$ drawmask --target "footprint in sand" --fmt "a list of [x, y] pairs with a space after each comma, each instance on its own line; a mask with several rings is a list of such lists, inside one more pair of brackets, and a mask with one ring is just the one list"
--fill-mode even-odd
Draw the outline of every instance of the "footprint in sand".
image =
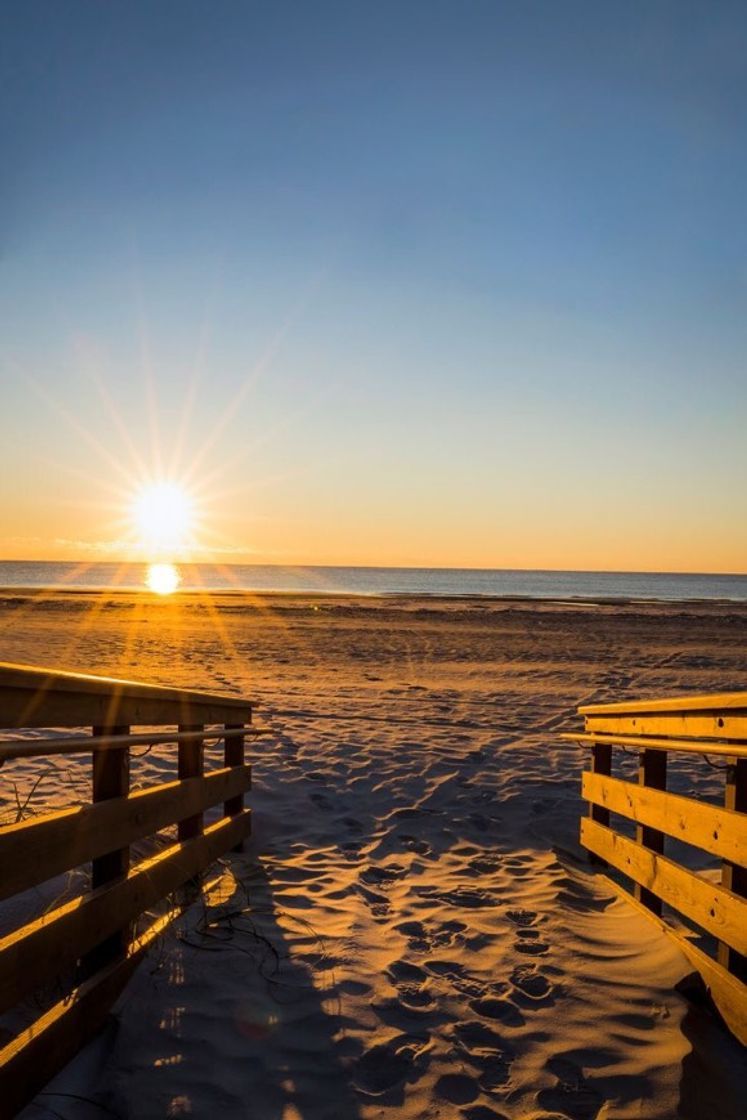
[[428, 1048], [428, 1044], [418, 1039], [406, 1035], [402, 1035], [384, 1044], [376, 1045], [367, 1050], [358, 1060], [352, 1072], [352, 1082], [357, 1091], [363, 1095], [380, 1097], [392, 1093], [415, 1075]]
[[534, 956], [544, 955], [550, 951], [550, 946], [541, 940], [540, 931], [532, 927], [539, 920], [536, 912], [528, 910], [517, 909], [507, 911], [506, 917], [517, 926], [517, 940], [514, 944], [515, 951]]
[[483, 1092], [491, 1093], [505, 1086], [509, 1080], [514, 1053], [513, 1048], [494, 1030], [479, 1021], [466, 1021], [456, 1025], [454, 1029], [455, 1043], [455, 1056], [478, 1070], [478, 1085]]
[[423, 969], [405, 960], [400, 960], [392, 963], [386, 971], [392, 985], [396, 988], [399, 1003], [409, 1010], [421, 1011], [430, 1009], [435, 1006], [434, 999], [428, 988], [429, 977]]
[[521, 998], [521, 1006], [526, 1010], [531, 1010], [538, 1007], [548, 1005], [554, 1002], [553, 986], [545, 974], [539, 971], [535, 965], [518, 965], [513, 971], [509, 979]]
[[538, 1103], [541, 1107], [560, 1114], [570, 1120], [594, 1120], [599, 1114], [604, 1103], [604, 1099], [584, 1077], [581, 1069], [574, 1063], [561, 1057], [549, 1059], [547, 1067], [557, 1079], [557, 1085], [553, 1088], [541, 1090], [537, 1096]]
[[439, 948], [451, 945], [455, 943], [464, 943], [463, 932], [468, 928], [463, 922], [455, 920], [439, 923], [431, 930], [427, 930], [423, 923], [419, 921], [409, 921], [398, 924], [395, 928], [408, 939], [408, 946], [411, 951], [417, 953], [430, 953], [435, 948]]

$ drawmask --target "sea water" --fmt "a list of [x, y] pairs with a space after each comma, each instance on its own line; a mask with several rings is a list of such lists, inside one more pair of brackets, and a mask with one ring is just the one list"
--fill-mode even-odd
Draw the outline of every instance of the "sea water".
[[[464, 596], [566, 600], [660, 600], [665, 601], [716, 600], [747, 601], [747, 575], [663, 573], [425, 568], [180, 564], [181, 590], [234, 590], [284, 592], [345, 593], [371, 595]], [[147, 565], [139, 564], [0, 561], [0, 589], [46, 588], [142, 590], [146, 583]]]

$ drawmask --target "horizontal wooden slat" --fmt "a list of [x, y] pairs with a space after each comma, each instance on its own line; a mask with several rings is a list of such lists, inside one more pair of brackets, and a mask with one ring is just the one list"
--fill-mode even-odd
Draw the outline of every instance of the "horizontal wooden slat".
[[63, 810], [0, 829], [0, 899], [4, 899], [109, 852], [122, 847], [249, 790], [251, 785], [251, 771], [248, 765], [213, 771], [202, 777], [181, 780], [134, 792], [126, 797], [114, 798], [91, 805]]
[[649, 920], [654, 921], [674, 942], [695, 970], [699, 972], [715, 1004], [730, 1030], [743, 1045], [747, 1045], [747, 986], [691, 941], [675, 930], [663, 919], [655, 915], [619, 885], [610, 880], [610, 885], [625, 901], [638, 910]]
[[747, 714], [737, 714], [724, 710], [720, 713], [692, 713], [670, 712], [631, 714], [585, 715], [585, 730], [619, 734], [636, 734], [652, 736], [665, 736], [681, 738], [732, 739], [741, 742], [747, 741]]
[[747, 866], [747, 822], [743, 814], [724, 808], [703, 803], [665, 791], [635, 784], [592, 772], [583, 772], [582, 777], [582, 796], [590, 802], [627, 817], [641, 825], [655, 828], [667, 834], [741, 866]]
[[201, 725], [230, 722], [251, 722], [252, 702], [240, 698], [146, 684], [124, 680], [0, 662], [0, 727], [97, 726], [175, 724]]
[[747, 691], [722, 693], [690, 695], [671, 698], [636, 699], [618, 702], [598, 703], [580, 706], [578, 710], [580, 714], [612, 714], [654, 712], [690, 712], [715, 711], [725, 709], [743, 709], [747, 713]]
[[102, 1026], [108, 1013], [144, 955], [175, 915], [172, 911], [157, 920], [136, 942], [131, 944], [125, 959], [107, 967], [78, 988], [67, 998], [59, 1002], [3, 1048], [0, 1052], [0, 1078], [2, 1085], [0, 1096], [0, 1120], [11, 1120], [63, 1067]]
[[653, 749], [675, 752], [732, 758], [747, 757], [747, 746], [743, 743], [730, 743], [695, 740], [670, 739], [657, 737], [648, 737], [637, 735], [580, 732], [578, 733], [563, 733], [560, 738], [567, 741], [592, 745], [598, 743], [633, 747], [640, 750]]
[[[39, 757], [54, 755], [88, 753], [95, 750], [114, 750], [128, 747], [203, 741], [206, 745], [213, 745], [226, 737], [223, 729], [208, 728], [203, 732], [174, 732], [137, 733], [126, 735], [106, 735], [28, 739], [12, 739], [0, 740], [0, 767], [6, 761], [13, 759]], [[271, 728], [250, 725], [242, 728], [242, 734], [250, 738], [274, 733]]]
[[655, 853], [589, 818], [581, 818], [581, 842], [589, 850], [695, 922], [702, 928], [741, 953], [747, 952], [747, 901], [725, 888], [710, 882], [661, 855]]
[[225, 818], [207, 827], [203, 835], [172, 846], [136, 866], [124, 878], [74, 899], [0, 940], [0, 1013], [12, 1006], [29, 991], [44, 984], [136, 917], [164, 898], [242, 840], [249, 830], [252, 811], [245, 809], [235, 817]]

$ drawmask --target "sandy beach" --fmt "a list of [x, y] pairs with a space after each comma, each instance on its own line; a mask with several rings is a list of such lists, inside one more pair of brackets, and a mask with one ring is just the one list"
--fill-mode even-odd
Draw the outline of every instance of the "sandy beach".
[[[274, 732], [251, 745], [253, 837], [244, 854], [226, 859], [208, 875], [205, 892], [135, 975], [107, 1028], [24, 1113], [24, 1117], [234, 1120], [525, 1120], [737, 1120], [745, 1114], [739, 1087], [745, 1071], [741, 1049], [707, 1009], [676, 988], [691, 971], [678, 949], [589, 866], [577, 841], [584, 749], [559, 742], [558, 733], [580, 727], [574, 708], [584, 702], [744, 688], [747, 658], [747, 606], [735, 604], [599, 604], [225, 594], [211, 597], [68, 593], [46, 598], [6, 591], [0, 600], [3, 659], [238, 694], [258, 701], [257, 721]], [[15, 762], [0, 773], [0, 813], [10, 821], [44, 769], [26, 810], [38, 812], [85, 795], [87, 764]], [[716, 797], [724, 776], [693, 755], [672, 763], [671, 786]], [[156, 748], [133, 762], [134, 785], [162, 779], [174, 766], [173, 750]]]

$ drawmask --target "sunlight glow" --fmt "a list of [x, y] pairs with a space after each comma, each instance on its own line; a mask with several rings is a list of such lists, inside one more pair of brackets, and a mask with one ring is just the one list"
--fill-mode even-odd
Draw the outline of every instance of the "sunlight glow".
[[193, 515], [192, 501], [184, 489], [174, 482], [160, 482], [146, 486], [136, 497], [132, 507], [132, 515], [142, 547], [154, 554], [183, 549], [187, 544], [192, 531]]
[[177, 567], [169, 563], [157, 563], [148, 565], [146, 584], [150, 590], [159, 595], [169, 595], [176, 591], [181, 581], [181, 576]]

